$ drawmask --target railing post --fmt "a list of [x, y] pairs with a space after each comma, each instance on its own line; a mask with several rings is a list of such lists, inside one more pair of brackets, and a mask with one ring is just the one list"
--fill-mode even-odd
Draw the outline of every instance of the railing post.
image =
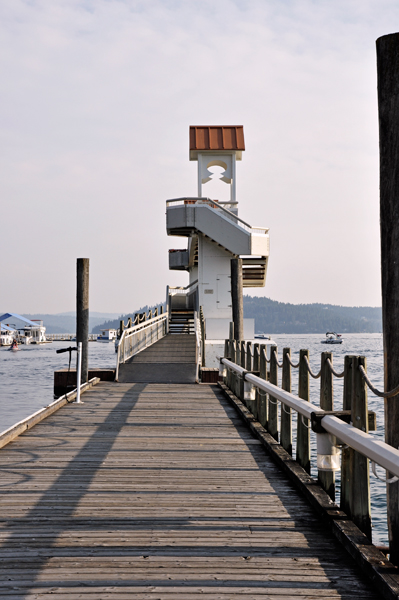
[[246, 345], [246, 363], [245, 367], [247, 371], [252, 371], [252, 352], [251, 354], [252, 348], [252, 342], [248, 341]]
[[[332, 353], [327, 352], [323, 352], [321, 356], [321, 372], [320, 395], [320, 407], [324, 410], [329, 411], [333, 410], [333, 377], [327, 360], [329, 359], [332, 363]], [[318, 477], [319, 483], [331, 498], [333, 500], [335, 500], [335, 473], [332, 471], [318, 471]]]
[[[351, 482], [350, 507], [350, 515], [355, 524], [365, 533], [370, 540], [372, 536], [371, 531], [370, 486], [369, 477], [369, 459], [351, 449], [350, 458], [349, 471], [349, 478]], [[367, 371], [366, 358], [361, 356], [354, 356], [352, 359], [352, 395], [351, 418], [353, 426], [367, 433], [368, 431], [368, 414], [367, 391], [366, 384], [359, 370], [360, 364]]]
[[242, 368], [246, 368], [246, 353], [245, 340], [241, 341], [241, 352], [240, 356], [241, 360], [240, 365]]
[[[261, 390], [257, 390], [258, 398], [258, 419], [262, 426], [267, 430], [268, 414], [268, 410], [267, 393]], [[259, 364], [260, 378], [267, 380], [267, 373], [266, 350], [266, 345], [262, 344], [260, 347], [260, 353]]]
[[[310, 425], [308, 420], [298, 413], [297, 422], [297, 437], [296, 460], [309, 475], [311, 471], [310, 454]], [[305, 349], [300, 350], [298, 384], [298, 396], [305, 401], [310, 401], [309, 388], [309, 373], [307, 367], [306, 361], [309, 357], [309, 351]]]
[[[253, 363], [252, 368], [254, 372], [259, 372], [259, 343], [255, 343], [254, 345], [253, 354]], [[256, 387], [255, 396], [255, 400], [253, 404], [253, 412], [255, 419], [259, 420], [259, 391]]]
[[235, 362], [237, 365], [241, 365], [241, 344], [239, 340], [235, 340]]
[[[292, 421], [291, 408], [285, 406], [282, 402], [281, 407], [281, 431], [280, 442], [283, 448], [292, 456]], [[290, 348], [283, 348], [283, 355], [282, 378], [282, 389], [291, 393], [291, 367], [289, 360], [291, 353]]]
[[[268, 420], [268, 430], [272, 437], [278, 441], [278, 401], [273, 396], [269, 395]], [[277, 354], [278, 349], [275, 345], [270, 348], [271, 355], [270, 370], [270, 382], [278, 387], [278, 369], [277, 360], [275, 354]]]
[[[340, 508], [349, 516], [351, 516], [351, 484], [350, 471], [351, 451], [349, 447], [345, 447], [342, 449], [341, 460], [341, 480], [340, 503]], [[344, 358], [344, 378], [343, 401], [343, 410], [351, 410], [352, 402], [352, 361], [354, 357], [350, 355], [346, 355]]]

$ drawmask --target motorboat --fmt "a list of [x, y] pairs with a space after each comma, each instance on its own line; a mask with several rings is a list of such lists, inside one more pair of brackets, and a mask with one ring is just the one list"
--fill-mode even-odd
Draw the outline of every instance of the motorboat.
[[264, 333], [257, 333], [259, 334], [255, 334], [254, 337], [256, 339], [264, 339], [268, 340], [272, 338], [268, 335]]
[[13, 342], [14, 338], [14, 336], [18, 333], [15, 329], [1, 323], [0, 336], [0, 346], [11, 346]]
[[327, 332], [326, 335], [326, 339], [321, 341], [321, 343], [328, 344], [342, 344], [343, 340], [341, 334], [338, 334], [334, 332]]
[[102, 329], [99, 336], [97, 337], [97, 341], [102, 342], [110, 342], [116, 340], [117, 336], [117, 330], [115, 329]]

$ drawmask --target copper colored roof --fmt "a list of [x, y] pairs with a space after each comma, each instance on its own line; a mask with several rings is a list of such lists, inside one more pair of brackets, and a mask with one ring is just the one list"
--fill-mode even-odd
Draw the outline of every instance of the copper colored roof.
[[241, 151], [245, 150], [243, 126], [190, 126], [190, 158], [192, 159], [197, 157], [198, 152], [205, 151]]

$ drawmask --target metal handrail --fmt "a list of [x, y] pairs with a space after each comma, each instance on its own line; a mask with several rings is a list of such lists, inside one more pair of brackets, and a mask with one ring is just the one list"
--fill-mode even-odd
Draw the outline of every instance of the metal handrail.
[[[379, 440], [373, 436], [351, 425], [346, 423], [337, 417], [328, 414], [321, 418], [321, 425], [327, 432], [337, 437], [342, 442], [369, 459], [384, 468], [389, 472], [399, 477], [399, 451], [388, 444]], [[257, 376], [250, 373], [238, 365], [225, 358], [220, 358], [220, 362], [229, 369], [238, 373], [246, 382], [250, 383], [257, 388], [272, 395], [275, 399], [290, 407], [307, 419], [311, 419], [312, 413], [316, 412], [320, 415], [325, 411], [307, 401], [301, 399], [271, 383], [264, 380]]]
[[[125, 362], [127, 358], [130, 358], [144, 349], [148, 347], [157, 341], [167, 333], [167, 326], [169, 314], [168, 311], [124, 330], [118, 342], [117, 351], [117, 361], [115, 379], [118, 382], [119, 370], [119, 365]], [[135, 352], [133, 350], [133, 344], [131, 344], [131, 353], [128, 357], [125, 349], [127, 340], [138, 334], [145, 332], [145, 344]], [[156, 339], [152, 339], [152, 334], [150, 339], [150, 343], [148, 343], [147, 336], [147, 330], [151, 330], [155, 327], [157, 330], [157, 334]], [[158, 331], [159, 325], [163, 323], [165, 321], [165, 327], [162, 335], [158, 336]]]
[[198, 283], [198, 279], [190, 283], [186, 286], [184, 287], [180, 286], [176, 286], [172, 287], [173, 286], [168, 286], [169, 291], [172, 290], [180, 290], [184, 291], [187, 290], [192, 287], [196, 284]]
[[265, 233], [269, 232], [269, 228], [253, 227], [235, 214], [227, 209], [216, 201], [209, 198], [201, 197], [185, 197], [181, 198], [175, 199], [170, 199], [166, 201], [166, 205], [168, 206], [173, 203], [183, 202], [186, 200], [195, 201], [195, 203], [214, 204], [216, 208], [226, 213], [228, 217], [232, 220], [240, 223], [251, 230], [261, 230]]
[[199, 368], [202, 361], [201, 342], [202, 338], [201, 331], [201, 325], [197, 310], [194, 313], [194, 325], [196, 340], [196, 381], [199, 382]]

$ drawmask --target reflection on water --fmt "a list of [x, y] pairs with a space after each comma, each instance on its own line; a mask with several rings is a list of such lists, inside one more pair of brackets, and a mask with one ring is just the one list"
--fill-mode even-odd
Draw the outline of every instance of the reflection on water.
[[[57, 369], [68, 367], [68, 353], [56, 355], [56, 348], [66, 347], [70, 344], [61, 341], [41, 346], [23, 346], [19, 352], [14, 353], [0, 347], [0, 378], [1, 392], [0, 415], [0, 432], [53, 401], [53, 372]], [[297, 362], [300, 348], [309, 349], [311, 367], [314, 371], [319, 370], [321, 351], [332, 351], [334, 366], [338, 371], [343, 371], [344, 354], [364, 355], [367, 359], [368, 373], [374, 385], [379, 389], [383, 389], [383, 355], [381, 334], [346, 334], [342, 345], [328, 346], [320, 343], [325, 336], [316, 334], [308, 335], [281, 335], [272, 336], [278, 346], [280, 360], [283, 348], [290, 347], [293, 361]], [[377, 479], [370, 473], [372, 499], [373, 539], [374, 543], [387, 544], [385, 484]], [[114, 368], [116, 360], [113, 343], [89, 343], [89, 368]], [[369, 392], [369, 408], [377, 413], [377, 432], [372, 433], [383, 440], [383, 415], [384, 405], [382, 399]], [[334, 378], [334, 400], [336, 409], [342, 409], [343, 380]], [[315, 404], [319, 404], [319, 380], [311, 380], [311, 401]], [[292, 391], [297, 394], [297, 370], [292, 369]], [[76, 361], [76, 354], [71, 359]], [[295, 427], [296, 418], [292, 419]], [[312, 475], [316, 473], [313, 467]], [[339, 475], [337, 481], [339, 487]]]

